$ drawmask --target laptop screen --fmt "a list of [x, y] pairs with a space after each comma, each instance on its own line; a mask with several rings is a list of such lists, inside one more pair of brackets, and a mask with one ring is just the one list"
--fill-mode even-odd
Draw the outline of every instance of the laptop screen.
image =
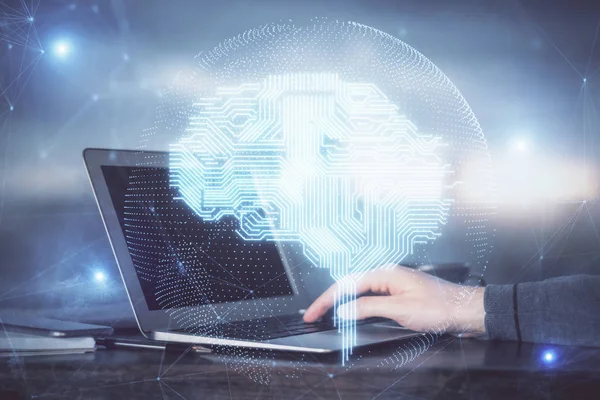
[[294, 295], [293, 289], [283, 264], [277, 243], [262, 241], [244, 241], [235, 231], [238, 222], [232, 218], [223, 218], [215, 222], [202, 221], [182, 200], [176, 200], [177, 191], [169, 186], [169, 168], [109, 166], [103, 165], [102, 170], [139, 281], [149, 309], [154, 310], [203, 305], [226, 302]]

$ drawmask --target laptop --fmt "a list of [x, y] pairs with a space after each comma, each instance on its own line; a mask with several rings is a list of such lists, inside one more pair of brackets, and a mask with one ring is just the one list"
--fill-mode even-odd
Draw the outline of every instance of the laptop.
[[[298, 280], [298, 271], [314, 268], [309, 263], [291, 259], [302, 255], [301, 249], [293, 244], [270, 241], [246, 241], [236, 234], [236, 222], [223, 219], [212, 221], [201, 220], [183, 201], [169, 182], [169, 156], [167, 152], [85, 149], [83, 156], [101, 215], [140, 331], [148, 339], [166, 342], [312, 353], [330, 353], [343, 349], [341, 337], [330, 315], [311, 325], [302, 321], [303, 312], [313, 300]], [[357, 321], [356, 347], [410, 338], [422, 334], [408, 330], [391, 321], [379, 319]]]

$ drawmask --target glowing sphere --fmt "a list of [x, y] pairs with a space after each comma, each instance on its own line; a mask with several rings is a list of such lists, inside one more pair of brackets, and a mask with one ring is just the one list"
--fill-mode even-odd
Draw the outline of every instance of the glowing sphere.
[[[298, 245], [302, 250], [282, 248], [293, 266], [307, 261], [314, 266], [329, 268], [333, 277], [346, 285], [347, 274], [361, 274], [388, 264], [411, 262], [421, 264], [447, 256], [437, 245], [448, 229], [453, 234], [453, 256], [471, 264], [476, 272], [485, 271], [493, 228], [490, 221], [495, 209], [495, 191], [487, 143], [475, 115], [456, 87], [430, 60], [398, 38], [359, 23], [314, 19], [307, 23], [280, 22], [252, 29], [196, 55], [196, 70], [182, 72], [164, 96], [153, 127], [143, 133], [140, 149], [170, 148], [170, 187], [178, 192], [179, 206], [193, 211], [199, 220], [231, 227], [247, 242], [274, 242]], [[161, 265], [158, 300], [183, 326], [214, 326], [217, 317], [210, 313], [198, 313], [177, 303], [198, 296], [190, 287], [203, 294], [211, 293], [211, 282], [201, 278], [182, 288], [177, 263]], [[191, 236], [170, 242], [175, 258], [196, 260], [201, 257]], [[409, 355], [405, 348], [391, 362], [408, 362], [423, 352], [436, 338], [436, 334], [415, 340]], [[344, 346], [351, 348], [356, 340], [351, 323], [341, 327]], [[265, 306], [259, 301], [238, 305], [250, 314]], [[140, 260], [136, 266], [145, 277], [157, 273]], [[469, 298], [469, 287], [454, 300], [456, 307]], [[432, 326], [432, 332], [444, 332], [444, 326]], [[143, 188], [143, 177], [131, 183]], [[185, 271], [193, 278], [193, 267]], [[461, 237], [464, 248], [457, 249]], [[152, 166], [149, 158], [143, 166]]]
[[[307, 24], [278, 23], [251, 30], [196, 56], [197, 70], [180, 75], [164, 98], [157, 125], [144, 133], [144, 145], [155, 147], [172, 146], [173, 185], [181, 190], [183, 200], [203, 219], [214, 220], [233, 214], [240, 222], [239, 233], [248, 240], [296, 240], [305, 244], [306, 256], [317, 266], [334, 267], [355, 258], [355, 263], [346, 270], [366, 271], [388, 262], [428, 262], [432, 257], [427, 246], [442, 234], [443, 226], [454, 223], [465, 233], [465, 244], [473, 246], [463, 258], [481, 270], [485, 269], [491, 229], [489, 216], [494, 212], [494, 187], [486, 142], [480, 127], [469, 106], [454, 85], [434, 64], [413, 48], [395, 37], [358, 23], [316, 19]], [[308, 199], [312, 187], [300, 184], [310, 174], [343, 180], [336, 168], [343, 169], [360, 191], [352, 201], [349, 193], [340, 192], [342, 212], [334, 211], [333, 192], [313, 202], [317, 213], [335, 215], [335, 222], [308, 224], [288, 216], [310, 212], [300, 209], [300, 198]], [[391, 187], [398, 191], [385, 200], [404, 210], [393, 215], [390, 203], [382, 215], [369, 220], [363, 209], [368, 191], [359, 179], [383, 190]], [[274, 161], [274, 181], [257, 185], [251, 183]], [[186, 178], [195, 173], [201, 178], [210, 175], [210, 179], [194, 187], [185, 184]], [[418, 183], [409, 190], [407, 184], [411, 179], [429, 184], [430, 194], [419, 193]], [[193, 172], [195, 163], [206, 165], [213, 161], [218, 163], [202, 172]], [[355, 87], [367, 92], [354, 97], [342, 94]], [[350, 157], [352, 161], [327, 164], [327, 159]], [[431, 168], [431, 175], [417, 178], [417, 171]], [[368, 231], [379, 227], [385, 232], [375, 238]], [[362, 142], [352, 139], [362, 129]], [[412, 178], [402, 168], [415, 170]], [[413, 202], [412, 206], [401, 206], [402, 201]], [[254, 153], [239, 156], [251, 147]], [[281, 195], [276, 199], [268, 192], [276, 192]], [[293, 151], [302, 151], [299, 158]]]

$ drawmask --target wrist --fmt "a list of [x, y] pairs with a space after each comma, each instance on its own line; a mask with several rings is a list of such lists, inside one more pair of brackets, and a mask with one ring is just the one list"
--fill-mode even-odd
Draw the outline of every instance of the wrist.
[[474, 337], [486, 335], [485, 322], [485, 316], [484, 299], [485, 287], [476, 287], [472, 293], [469, 300], [465, 304], [464, 303], [459, 311], [459, 319], [457, 325], [458, 330], [460, 330], [462, 336]]

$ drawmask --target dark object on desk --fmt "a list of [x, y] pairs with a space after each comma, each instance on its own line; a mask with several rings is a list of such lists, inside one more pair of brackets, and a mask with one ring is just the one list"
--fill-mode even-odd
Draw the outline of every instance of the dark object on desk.
[[35, 355], [76, 354], [95, 351], [95, 340], [91, 337], [58, 338], [14, 332], [3, 330], [0, 334], [0, 357], [24, 356]]
[[0, 313], [0, 325], [4, 330], [26, 334], [56, 338], [68, 338], [83, 337], [106, 336], [110, 335], [114, 332], [111, 327], [96, 325], [86, 324], [75, 322], [52, 319], [14, 312], [10, 313]]

